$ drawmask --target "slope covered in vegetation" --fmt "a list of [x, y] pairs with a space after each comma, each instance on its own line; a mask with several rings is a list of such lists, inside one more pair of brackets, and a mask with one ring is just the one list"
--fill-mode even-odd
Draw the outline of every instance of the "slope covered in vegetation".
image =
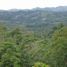
[[[45, 64], [50, 66], [48, 67], [67, 67], [67, 58], [66, 60], [67, 56], [67, 28], [66, 26], [60, 27], [58, 26], [56, 30], [54, 30], [54, 31], [51, 36], [52, 37], [45, 36], [43, 35], [39, 36], [33, 32], [29, 31], [26, 31], [25, 29], [25, 31], [19, 28], [12, 29], [10, 30], [7, 28], [1, 25], [0, 28], [0, 67], [32, 67], [34, 64], [34, 67], [39, 67], [35, 65], [38, 65], [34, 63], [38, 62], [42, 62], [40, 64], [44, 63]], [[41, 67], [45, 67], [43, 66], [41, 65]], [[43, 34], [45, 34], [44, 32]], [[38, 64], [39, 66], [39, 63]]]
[[[41, 8], [30, 10], [11, 10], [5, 11], [0, 10], [0, 67], [67, 67], [67, 9], [61, 9], [64, 7], [58, 7], [56, 8]], [[66, 6], [65, 8], [67, 8]]]

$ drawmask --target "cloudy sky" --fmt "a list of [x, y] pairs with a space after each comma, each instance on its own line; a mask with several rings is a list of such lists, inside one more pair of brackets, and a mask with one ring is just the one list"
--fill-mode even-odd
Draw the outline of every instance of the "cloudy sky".
[[5, 10], [10, 9], [15, 9], [13, 8], [22, 9], [29, 9], [37, 7], [43, 7], [41, 8], [46, 7], [51, 7], [62, 6], [66, 6], [67, 4], [67, 0], [0, 0], [0, 9], [7, 9]]

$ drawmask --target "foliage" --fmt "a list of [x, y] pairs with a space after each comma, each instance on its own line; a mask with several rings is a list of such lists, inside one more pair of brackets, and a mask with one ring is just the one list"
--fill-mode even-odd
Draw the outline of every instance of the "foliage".
[[67, 27], [61, 24], [59, 26], [55, 27], [56, 28], [52, 30], [53, 32], [51, 33], [50, 31], [51, 34], [49, 38], [47, 34], [47, 37], [46, 35], [42, 35], [45, 34], [46, 33], [41, 34], [41, 35], [37, 34], [37, 33], [26, 30], [24, 31], [23, 29], [19, 28], [8, 29], [6, 26], [2, 26], [1, 24], [0, 29], [0, 67], [33, 67], [31, 66], [36, 67], [50, 67], [48, 66], [53, 67], [67, 67]]
[[41, 62], [38, 62], [34, 64], [35, 65], [31, 67], [49, 67], [49, 66]]

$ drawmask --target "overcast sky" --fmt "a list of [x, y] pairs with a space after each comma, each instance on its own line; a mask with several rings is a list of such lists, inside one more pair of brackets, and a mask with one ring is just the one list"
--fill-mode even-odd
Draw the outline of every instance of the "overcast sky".
[[29, 9], [37, 7], [43, 7], [41, 8], [46, 7], [51, 7], [62, 6], [66, 6], [67, 4], [67, 0], [0, 0], [0, 9], [7, 9], [5, 10], [10, 9], [15, 9], [13, 8], [22, 9]]

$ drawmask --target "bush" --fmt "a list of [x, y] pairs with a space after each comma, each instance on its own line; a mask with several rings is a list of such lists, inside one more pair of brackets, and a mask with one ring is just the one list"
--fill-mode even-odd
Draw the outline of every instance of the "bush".
[[34, 64], [35, 65], [31, 67], [50, 67], [48, 65], [41, 62], [37, 62]]

